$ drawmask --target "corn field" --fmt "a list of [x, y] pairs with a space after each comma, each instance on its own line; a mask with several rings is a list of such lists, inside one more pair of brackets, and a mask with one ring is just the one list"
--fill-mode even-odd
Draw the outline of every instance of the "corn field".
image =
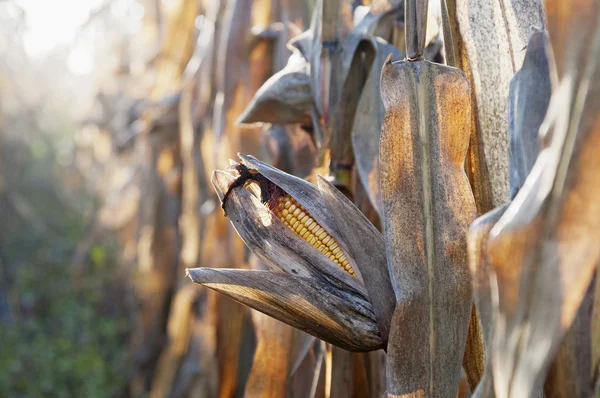
[[[19, 178], [12, 143], [0, 133], [0, 218], [5, 220], [0, 237], [0, 374], [0, 396], [56, 396], [344, 398], [348, 397], [535, 398], [600, 397], [600, 305], [596, 272], [600, 259], [600, 190], [600, 143], [600, 3], [596, 0], [173, 0], [169, 2], [139, 0], [145, 11], [140, 36], [116, 41], [115, 65], [106, 75], [114, 90], [95, 95], [94, 110], [77, 127], [81, 136], [74, 150], [78, 159], [64, 186], [92, 185], [95, 200], [84, 227], [69, 236], [67, 278], [77, 298], [89, 303], [88, 286], [101, 290], [93, 307], [124, 324], [97, 340], [120, 348], [102, 388], [90, 385], [94, 367], [80, 373], [62, 394], [38, 380], [18, 381], [30, 362], [15, 350], [3, 360], [2, 346], [12, 341], [30, 344], [37, 332], [11, 335], [8, 325], [28, 318], [21, 298], [8, 302], [3, 319], [2, 293], [16, 291], [2, 243], [25, 240], [8, 226], [16, 219], [26, 220], [44, 247], [58, 244], [47, 235], [54, 229], [37, 221], [37, 194], [16, 196]], [[33, 298], [32, 313], [48, 311], [39, 306], [59, 292]], [[92, 314], [75, 325], [104, 325], [104, 319]], [[116, 249], [108, 261], [98, 247], [110, 240]], [[81, 349], [80, 338], [94, 327], [74, 332], [74, 353]], [[0, 106], [0, 132], [11, 129]], [[77, 205], [61, 205], [60, 214], [76, 213]], [[88, 279], [103, 274], [112, 275], [106, 283]], [[67, 374], [93, 361], [84, 357]]]

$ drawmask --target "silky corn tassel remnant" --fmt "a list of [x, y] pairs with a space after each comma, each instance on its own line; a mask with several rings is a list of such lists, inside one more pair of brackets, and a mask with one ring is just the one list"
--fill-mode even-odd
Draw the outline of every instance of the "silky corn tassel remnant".
[[286, 193], [285, 195], [279, 197], [273, 210], [279, 219], [322, 253], [351, 275], [356, 276], [355, 272], [344, 254], [335, 239], [328, 234], [311, 216], [296, 200]]

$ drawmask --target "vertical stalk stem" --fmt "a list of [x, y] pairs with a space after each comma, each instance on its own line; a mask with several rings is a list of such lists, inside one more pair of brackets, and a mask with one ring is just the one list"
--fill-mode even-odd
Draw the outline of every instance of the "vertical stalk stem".
[[428, 9], [428, 0], [405, 0], [405, 34], [406, 58], [411, 61], [420, 60], [423, 58], [423, 52], [425, 45]]

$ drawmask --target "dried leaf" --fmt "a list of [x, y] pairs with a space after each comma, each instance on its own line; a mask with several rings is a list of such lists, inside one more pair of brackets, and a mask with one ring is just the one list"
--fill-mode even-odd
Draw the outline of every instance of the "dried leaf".
[[[460, 68], [465, 74], [469, 82], [471, 88], [471, 109], [470, 142], [465, 167], [473, 192], [477, 207], [478, 213], [480, 215], [493, 209], [491, 185], [484, 151], [482, 134], [482, 126], [479, 120], [477, 108], [477, 98], [474, 88], [474, 78], [464, 42], [458, 25], [457, 4], [457, 0], [446, 0], [446, 7], [448, 11], [448, 21], [444, 20], [444, 14], [442, 20], [445, 37], [451, 33], [454, 58], [451, 54], [447, 56], [448, 65]], [[445, 50], [448, 54], [451, 50], [447, 45]], [[451, 63], [453, 57], [455, 63]]]
[[529, 40], [522, 68], [516, 73], [511, 82], [509, 93], [508, 126], [508, 131], [510, 147], [509, 161], [510, 187], [511, 198], [513, 198], [521, 187], [532, 168], [538, 155], [540, 147], [539, 142], [539, 129], [545, 117], [551, 93], [551, 82], [547, 52], [548, 41], [545, 32], [534, 32]]
[[381, 129], [385, 112], [380, 92], [380, 82], [381, 70], [388, 56], [392, 55], [392, 61], [399, 61], [402, 57], [401, 53], [391, 45], [375, 40], [370, 40], [373, 61], [370, 67], [368, 77], [363, 88], [354, 119], [352, 131], [352, 140], [355, 156], [356, 166], [363, 185], [365, 188], [374, 207], [381, 215], [381, 194], [379, 184], [379, 145]]
[[357, 351], [369, 351], [382, 348], [384, 343], [379, 334], [371, 306], [366, 297], [351, 291], [339, 289], [318, 280], [274, 272], [246, 270], [197, 268], [188, 270], [188, 274], [193, 281], [215, 290], [257, 310], [321, 339], [348, 350]]
[[456, 394], [460, 378], [462, 361], [472, 305], [471, 284], [467, 265], [466, 230], [476, 214], [475, 204], [463, 166], [469, 140], [469, 85], [461, 70], [424, 61], [385, 64], [382, 72], [381, 93], [386, 110], [381, 139], [381, 188], [389, 270], [397, 301], [388, 342], [388, 395], [451, 397]]
[[217, 149], [221, 151], [217, 159], [226, 159], [240, 150], [249, 153], [259, 154], [261, 150], [262, 131], [259, 127], [245, 128], [235, 125], [236, 120], [262, 85], [271, 75], [273, 71], [272, 40], [259, 40], [251, 36], [252, 26], [267, 26], [274, 22], [275, 14], [275, 5], [269, 0], [262, 1], [246, 0], [227, 1], [221, 28], [221, 35], [218, 46], [219, 50], [215, 73], [217, 95], [215, 97], [213, 123], [213, 131], [219, 143], [226, 134], [228, 145], [222, 145]]
[[295, 123], [310, 124], [311, 120], [310, 112], [313, 101], [307, 61], [296, 51], [290, 58], [285, 68], [268, 79], [255, 94], [252, 100], [236, 121], [239, 124], [262, 122], [266, 123], [289, 124]]
[[292, 360], [290, 355], [293, 347], [294, 329], [289, 326], [259, 312], [253, 311], [252, 317], [257, 340], [257, 345], [249, 376], [244, 393], [244, 397], [268, 397], [275, 398], [285, 396]]
[[[540, 2], [524, 0], [503, 0], [494, 2], [475, 0], [456, 0], [455, 13], [460, 30], [460, 34], [468, 59], [469, 70], [473, 77], [471, 82], [476, 101], [476, 106], [481, 142], [485, 155], [485, 160], [491, 184], [493, 204], [497, 206], [509, 199], [508, 172], [508, 143], [503, 132], [507, 131], [507, 100], [510, 81], [523, 61], [525, 45], [533, 28], [540, 30], [544, 27], [542, 6]], [[453, 7], [449, 1], [448, 7], [451, 17]], [[454, 39], [455, 49], [457, 44]]]
[[[468, 245], [469, 263], [472, 279], [475, 302], [480, 318], [483, 331], [486, 352], [490, 353], [493, 325], [493, 313], [492, 294], [490, 283], [491, 266], [487, 257], [487, 247], [490, 231], [496, 223], [503, 215], [508, 205], [506, 205], [489, 212], [477, 219], [470, 225], [468, 236]], [[489, 353], [485, 358], [485, 364], [483, 374], [479, 382], [473, 392], [473, 398], [494, 398], [493, 376]]]
[[597, 24], [600, 19], [600, 5], [592, 0], [561, 10], [567, 14], [560, 20], [569, 22], [570, 33], [549, 22], [550, 37], [557, 33], [586, 40], [574, 45], [586, 55], [573, 54], [570, 47], [555, 55], [558, 64], [563, 66], [560, 83], [553, 93], [543, 127], [543, 148], [523, 187], [490, 234], [488, 254], [493, 267], [496, 293], [494, 305], [496, 312], [492, 356], [496, 394], [501, 398], [512, 396], [530, 396], [541, 388], [548, 368], [585, 295], [600, 257], [600, 249], [596, 242], [600, 229], [600, 209], [597, 204], [600, 184], [600, 163], [594, 149], [600, 144], [600, 122], [597, 111], [600, 105], [600, 87], [595, 83], [600, 77], [600, 31]]
[[563, 339], [557, 354], [549, 370], [544, 386], [544, 394], [546, 398], [593, 397], [593, 391], [591, 357], [591, 348], [590, 344], [592, 340], [591, 319], [595, 283], [592, 283], [584, 298], [571, 327]]

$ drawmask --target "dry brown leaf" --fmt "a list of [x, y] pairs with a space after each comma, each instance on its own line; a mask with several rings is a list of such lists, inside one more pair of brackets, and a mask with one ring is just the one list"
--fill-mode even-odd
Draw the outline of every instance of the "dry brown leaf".
[[591, 321], [595, 283], [592, 283], [584, 298], [571, 327], [565, 336], [550, 368], [544, 386], [544, 394], [546, 398], [592, 397], [594, 393], [592, 378], [591, 348], [590, 344], [592, 340]]
[[256, 335], [257, 345], [248, 380], [245, 388], [244, 397], [255, 397], [276, 398], [285, 396], [292, 363], [291, 353], [293, 345], [294, 329], [289, 326], [259, 312], [251, 311]]
[[[485, 153], [485, 160], [491, 184], [493, 204], [497, 207], [509, 199], [508, 172], [508, 141], [504, 132], [507, 131], [507, 102], [510, 80], [523, 61], [525, 46], [533, 29], [544, 29], [543, 12], [540, 2], [524, 0], [504, 0], [491, 2], [478, 0], [454, 0], [448, 2], [450, 17], [454, 14], [460, 29], [460, 43], [455, 39], [457, 35], [452, 36], [457, 57], [466, 58], [468, 73], [472, 76], [471, 83], [476, 102], [476, 108], [480, 142], [473, 142], [474, 150], [480, 145]], [[476, 163], [482, 160], [482, 156], [473, 156]], [[482, 165], [475, 164], [479, 172], [483, 172]], [[462, 68], [465, 63], [465, 59], [457, 61]]]
[[[600, 232], [600, 210], [596, 203], [600, 181], [600, 164], [594, 150], [600, 143], [600, 123], [597, 112], [600, 102], [600, 89], [593, 83], [600, 77], [600, 31], [597, 27], [600, 19], [600, 7], [594, 0], [562, 9], [560, 18], [549, 19], [550, 38], [564, 35], [582, 40], [567, 49], [557, 46], [563, 53], [554, 54], [559, 66], [560, 82], [553, 93], [546, 118], [542, 127], [543, 148], [523, 187], [490, 233], [488, 256], [493, 269], [492, 287], [495, 313], [492, 350], [492, 360], [496, 395], [502, 398], [512, 396], [530, 396], [541, 389], [548, 369], [565, 333], [569, 330], [587, 290], [600, 256], [600, 251], [594, 237]], [[571, 53], [574, 47], [585, 54]], [[571, 22], [556, 25], [552, 21]]]
[[362, 182], [374, 207], [381, 215], [381, 196], [379, 184], [379, 145], [381, 129], [385, 112], [380, 92], [380, 82], [381, 70], [387, 58], [391, 53], [393, 62], [401, 59], [401, 53], [392, 46], [377, 40], [368, 40], [370, 56], [373, 60], [369, 67], [368, 77], [363, 88], [353, 121], [352, 132], [352, 142], [357, 169]]
[[382, 73], [381, 92], [386, 111], [381, 138], [381, 186], [388, 264], [397, 301], [388, 344], [388, 395], [393, 396], [412, 396], [451, 397], [457, 393], [472, 304], [471, 284], [467, 265], [466, 232], [476, 213], [475, 204], [463, 166], [469, 140], [470, 100], [468, 82], [460, 70], [424, 61], [405, 61], [385, 65]]
[[524, 183], [526, 178], [533, 166], [540, 150], [539, 129], [545, 117], [551, 94], [551, 78], [549, 68], [549, 62], [547, 54], [548, 39], [545, 32], [535, 32], [530, 37], [522, 67], [515, 75], [511, 81], [509, 93], [508, 126], [508, 132], [510, 148], [509, 159], [510, 189], [511, 198], [513, 198]]
[[[482, 326], [486, 352], [490, 353], [492, 331], [493, 329], [493, 315], [492, 294], [490, 283], [491, 266], [487, 257], [487, 247], [490, 231], [506, 210], [506, 205], [485, 214], [477, 219], [470, 225], [468, 236], [468, 243], [469, 265], [472, 279], [475, 303], [478, 309]], [[491, 366], [490, 355], [485, 356], [485, 365], [481, 379], [473, 390], [473, 398], [493, 398], [495, 395], [493, 387], [493, 375]]]
[[237, 124], [255, 123], [259, 122], [285, 124], [295, 123], [310, 124], [311, 120], [310, 110], [313, 104], [313, 99], [311, 89], [311, 82], [308, 70], [308, 64], [297, 50], [290, 58], [286, 67], [268, 79], [256, 93], [253, 99], [237, 120]]
[[[488, 170], [483, 146], [481, 126], [479, 119], [477, 108], [477, 98], [474, 88], [474, 78], [471, 69], [470, 63], [458, 24], [458, 20], [456, 0], [446, 0], [446, 7], [448, 11], [448, 20], [445, 19], [445, 12], [442, 13], [443, 33], [446, 36], [451, 35], [454, 52], [454, 57], [450, 53], [447, 57], [448, 65], [460, 68], [466, 75], [471, 88], [471, 122], [470, 129], [471, 131], [469, 148], [465, 166], [476, 202], [478, 213], [480, 215], [493, 209], [492, 196]], [[446, 47], [446, 53], [450, 52], [451, 48]], [[451, 63], [453, 57], [455, 63]]]
[[278, 272], [228, 269], [197, 268], [188, 270], [190, 278], [195, 282], [215, 290], [268, 315], [315, 336], [345, 349], [355, 351], [369, 351], [382, 348], [384, 344], [379, 334], [374, 315], [366, 297], [360, 295], [355, 292], [342, 290], [314, 279], [290, 275]]

